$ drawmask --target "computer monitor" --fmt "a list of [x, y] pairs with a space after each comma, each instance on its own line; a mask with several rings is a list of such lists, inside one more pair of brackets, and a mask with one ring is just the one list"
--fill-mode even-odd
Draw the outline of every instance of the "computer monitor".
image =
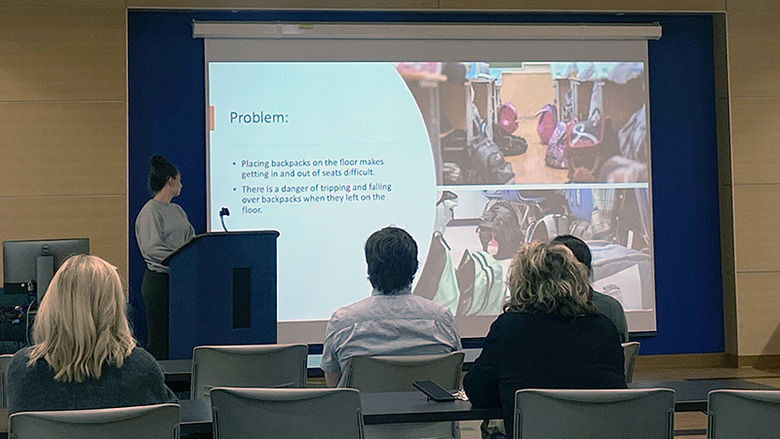
[[25, 293], [36, 297], [39, 303], [46, 291], [55, 272], [69, 256], [76, 254], [89, 254], [89, 238], [73, 238], [65, 239], [3, 241], [3, 268], [4, 294], [21, 294]]

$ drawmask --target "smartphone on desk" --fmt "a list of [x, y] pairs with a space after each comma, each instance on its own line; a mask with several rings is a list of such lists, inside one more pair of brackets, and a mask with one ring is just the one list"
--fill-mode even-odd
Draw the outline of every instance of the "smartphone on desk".
[[429, 380], [423, 381], [416, 381], [411, 384], [418, 389], [428, 396], [429, 398], [439, 402], [444, 401], [452, 401], [457, 399], [454, 395], [436, 383]]

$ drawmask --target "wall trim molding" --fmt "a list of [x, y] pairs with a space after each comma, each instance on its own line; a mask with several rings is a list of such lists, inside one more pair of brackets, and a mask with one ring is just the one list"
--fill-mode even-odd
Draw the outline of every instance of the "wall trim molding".
[[761, 369], [776, 369], [780, 368], [780, 354], [748, 355], [738, 355], [726, 353], [697, 353], [695, 354], [674, 354], [652, 355], [638, 355], [635, 367], [639, 370], [658, 369], [685, 368], [736, 368], [751, 367]]
[[699, 353], [695, 354], [673, 354], [651, 355], [641, 355], [637, 357], [636, 365], [636, 369], [656, 369], [679, 368], [719, 368], [728, 367], [725, 353]]

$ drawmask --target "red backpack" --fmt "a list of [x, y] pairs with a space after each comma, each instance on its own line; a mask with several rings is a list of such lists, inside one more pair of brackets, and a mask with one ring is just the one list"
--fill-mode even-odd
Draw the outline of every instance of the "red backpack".
[[539, 117], [537, 125], [537, 130], [540, 140], [543, 144], [548, 144], [557, 124], [557, 109], [555, 105], [547, 104], [539, 110], [535, 115]]

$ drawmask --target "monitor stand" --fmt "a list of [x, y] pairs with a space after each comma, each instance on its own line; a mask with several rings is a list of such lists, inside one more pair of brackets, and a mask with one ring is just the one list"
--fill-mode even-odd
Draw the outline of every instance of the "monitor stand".
[[37, 283], [36, 288], [37, 292], [36, 296], [37, 304], [40, 305], [42, 298], [49, 286], [54, 274], [54, 255], [48, 255], [46, 256], [38, 256], [36, 262], [36, 279]]

